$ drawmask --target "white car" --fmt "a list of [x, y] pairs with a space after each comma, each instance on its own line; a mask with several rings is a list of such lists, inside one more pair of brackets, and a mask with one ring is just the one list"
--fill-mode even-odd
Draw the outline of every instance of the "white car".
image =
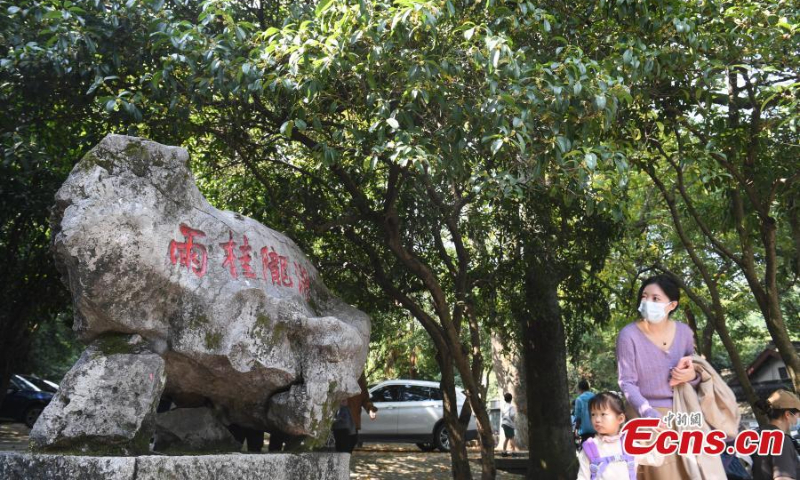
[[[449, 451], [450, 442], [448, 432], [443, 420], [443, 402], [439, 382], [412, 380], [388, 380], [369, 388], [371, 400], [378, 409], [376, 420], [371, 420], [368, 413], [362, 409], [361, 416], [361, 428], [359, 435], [359, 442], [404, 443], [416, 443], [418, 447], [424, 451], [430, 451], [435, 448], [444, 452]], [[478, 438], [475, 417], [471, 415], [466, 434], [467, 441]], [[466, 399], [462, 392], [457, 390], [457, 403], [460, 411]]]

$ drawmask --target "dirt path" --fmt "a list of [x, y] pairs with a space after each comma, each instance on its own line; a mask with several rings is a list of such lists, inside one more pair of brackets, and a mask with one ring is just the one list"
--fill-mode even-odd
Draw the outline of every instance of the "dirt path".
[[[432, 452], [421, 452], [415, 446], [372, 444], [367, 444], [364, 448], [356, 450], [353, 454], [351, 479], [366, 479], [389, 480], [412, 479], [452, 479], [450, 455], [446, 453]], [[476, 460], [480, 458], [480, 453], [478, 449], [471, 449], [468, 451], [473, 478], [480, 478], [481, 469], [479, 464]], [[497, 479], [504, 480], [513, 479], [517, 480], [523, 477], [498, 470]]]

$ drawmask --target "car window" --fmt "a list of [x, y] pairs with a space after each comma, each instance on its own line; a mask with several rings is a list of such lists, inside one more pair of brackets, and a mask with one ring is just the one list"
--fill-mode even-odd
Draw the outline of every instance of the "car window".
[[52, 382], [37, 377], [29, 376], [22, 376], [23, 379], [33, 384], [37, 387], [43, 391], [48, 392], [54, 393], [58, 390], [58, 386]]
[[380, 388], [372, 392], [371, 397], [372, 402], [389, 402], [398, 401], [400, 397], [399, 389], [399, 385], [390, 385], [385, 387]]
[[413, 385], [404, 385], [401, 391], [401, 401], [426, 401], [431, 400], [431, 395], [430, 388]]
[[438, 388], [430, 388], [430, 396], [431, 400], [435, 400], [439, 401], [443, 400], [442, 394], [440, 389]]
[[28, 390], [37, 392], [42, 390], [30, 382], [18, 375], [16, 375], [12, 378], [12, 382], [21, 390]]

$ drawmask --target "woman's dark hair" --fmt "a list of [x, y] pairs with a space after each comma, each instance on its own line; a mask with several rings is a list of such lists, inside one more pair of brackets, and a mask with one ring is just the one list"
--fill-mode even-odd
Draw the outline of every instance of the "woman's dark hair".
[[589, 411], [598, 410], [602, 410], [607, 408], [618, 414], [624, 414], [624, 407], [623, 400], [613, 392], [606, 391], [596, 394], [589, 402]]
[[588, 381], [585, 379], [581, 379], [578, 384], [578, 388], [583, 391], [586, 392], [590, 389]]
[[511, 393], [506, 392], [504, 395], [504, 398], [506, 402], [510, 403], [512, 401], [512, 397], [513, 398]]
[[[675, 279], [670, 276], [662, 274], [660, 274], [648, 278], [643, 281], [638, 293], [637, 308], [640, 304], [643, 291], [648, 285], [655, 284], [661, 288], [669, 299], [671, 301], [680, 302], [680, 288]], [[669, 313], [670, 316], [678, 309], [676, 308]]]
[[793, 413], [793, 414], [800, 413], [800, 410], [796, 409], [779, 409], [773, 408], [769, 401], [764, 399], [762, 399], [757, 401], [754, 405], [755, 408], [759, 410], [764, 414], [771, 420], [774, 420], [782, 417], [787, 411]]

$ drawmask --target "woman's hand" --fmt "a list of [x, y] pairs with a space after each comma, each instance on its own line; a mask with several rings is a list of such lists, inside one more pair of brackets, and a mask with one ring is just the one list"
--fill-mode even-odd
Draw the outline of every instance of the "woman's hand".
[[697, 373], [693, 367], [679, 369], [674, 367], [671, 372], [671, 380], [673, 380], [669, 383], [673, 386], [678, 385], [684, 383], [690, 382], [696, 378]]

